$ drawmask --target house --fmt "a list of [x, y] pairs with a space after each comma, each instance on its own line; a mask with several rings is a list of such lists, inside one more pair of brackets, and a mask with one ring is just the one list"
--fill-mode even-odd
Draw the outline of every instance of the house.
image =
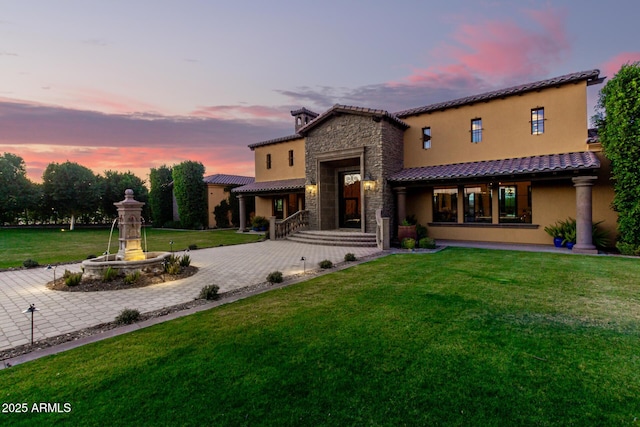
[[[214, 213], [214, 209], [224, 200], [228, 199], [232, 188], [250, 184], [255, 181], [253, 177], [222, 174], [216, 174], [207, 176], [202, 179], [206, 186], [208, 221], [207, 228], [225, 228], [231, 226], [231, 212], [229, 212], [229, 223], [225, 224], [217, 224]], [[174, 194], [173, 199], [173, 221], [180, 221], [178, 211], [177, 201]]]
[[603, 83], [598, 70], [591, 70], [393, 113], [382, 110], [336, 104], [321, 115], [304, 108], [290, 112], [295, 120], [295, 133], [289, 136], [255, 143], [248, 146], [255, 154], [255, 182], [234, 189], [242, 198], [255, 197], [256, 214], [281, 220], [299, 211], [308, 213], [304, 223], [312, 230], [354, 229], [366, 233], [376, 233], [382, 217], [388, 218], [390, 234], [406, 216], [413, 216], [437, 239], [544, 244], [551, 241], [543, 227], [572, 216], [578, 220], [578, 251], [594, 251], [590, 235], [592, 221], [600, 221], [614, 237], [617, 216], [610, 208], [613, 196], [608, 163], [596, 138], [589, 134], [586, 86]]

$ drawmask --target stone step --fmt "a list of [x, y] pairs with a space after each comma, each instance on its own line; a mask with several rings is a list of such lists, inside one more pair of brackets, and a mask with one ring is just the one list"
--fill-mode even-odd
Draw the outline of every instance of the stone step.
[[287, 240], [310, 244], [337, 246], [368, 247], [376, 247], [376, 238], [375, 234], [344, 231], [314, 231], [304, 230], [288, 236]]

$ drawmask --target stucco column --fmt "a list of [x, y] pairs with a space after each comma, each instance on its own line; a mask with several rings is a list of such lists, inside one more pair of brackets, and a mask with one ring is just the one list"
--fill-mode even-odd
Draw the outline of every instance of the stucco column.
[[398, 225], [401, 225], [406, 218], [407, 217], [406, 212], [406, 187], [396, 187], [397, 199], [397, 207], [398, 221]]
[[240, 232], [244, 232], [246, 228], [246, 203], [244, 195], [239, 194], [237, 196], [239, 203], [239, 222], [240, 222], [239, 226], [239, 230]]
[[597, 177], [593, 176], [584, 176], [573, 178], [572, 180], [576, 189], [576, 244], [573, 248], [573, 251], [579, 253], [597, 253], [597, 248], [593, 245], [592, 236], [592, 187]]

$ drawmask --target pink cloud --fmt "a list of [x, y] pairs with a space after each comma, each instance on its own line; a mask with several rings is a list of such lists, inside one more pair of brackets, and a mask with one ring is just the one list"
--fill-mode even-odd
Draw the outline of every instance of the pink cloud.
[[551, 66], [561, 61], [571, 48], [563, 25], [566, 17], [566, 11], [547, 8], [543, 10], [528, 10], [524, 12], [528, 22], [536, 25], [525, 27], [514, 21], [482, 21], [475, 23], [465, 23], [457, 27], [453, 34], [455, 44], [447, 43], [440, 46], [433, 51], [433, 57], [446, 63], [415, 70], [406, 80], [414, 84], [426, 84], [445, 85], [465, 81], [471, 84], [476, 84], [478, 78], [493, 84], [503, 85], [539, 77], [546, 74]]
[[205, 117], [226, 120], [238, 119], [243, 120], [257, 119], [281, 121], [290, 119], [290, 109], [283, 107], [273, 107], [257, 105], [246, 106], [238, 105], [221, 105], [217, 106], [203, 106], [192, 112], [191, 115], [199, 117]]
[[611, 78], [618, 72], [622, 65], [629, 63], [634, 63], [640, 61], [640, 52], [624, 52], [618, 54], [603, 64], [601, 68], [602, 74], [604, 76]]
[[125, 114], [140, 111], [160, 111], [157, 106], [140, 101], [140, 100], [119, 95], [93, 88], [84, 88], [69, 94], [72, 100], [64, 103], [72, 108], [85, 109], [89, 109], [114, 114]]
[[249, 150], [237, 149], [238, 153], [224, 153], [179, 147], [169, 148], [133, 147], [127, 150], [125, 156], [120, 148], [97, 148], [62, 146], [58, 146], [54, 148], [31, 145], [23, 146], [0, 145], [0, 153], [9, 152], [20, 155], [24, 159], [29, 179], [35, 182], [40, 182], [44, 169], [51, 163], [62, 163], [68, 160], [87, 167], [97, 174], [102, 174], [107, 170], [114, 170], [122, 172], [130, 171], [146, 181], [151, 168], [158, 167], [164, 164], [171, 166], [186, 160], [193, 160], [201, 162], [206, 167], [206, 174], [224, 173], [250, 176], [254, 176], [254, 167], [253, 158]]
[[14, 100], [0, 100], [0, 153], [9, 152], [21, 156], [25, 161], [29, 178], [39, 183], [43, 171], [49, 163], [71, 161], [89, 167], [96, 173], [102, 173], [106, 170], [131, 171], [145, 180], [151, 168], [164, 164], [173, 165], [185, 160], [201, 161], [209, 174], [218, 173], [253, 175], [253, 154], [246, 146], [250, 144], [284, 135], [293, 132], [293, 120], [273, 122], [268, 120], [224, 120], [202, 117], [163, 116], [158, 114], [109, 114], [42, 105]]

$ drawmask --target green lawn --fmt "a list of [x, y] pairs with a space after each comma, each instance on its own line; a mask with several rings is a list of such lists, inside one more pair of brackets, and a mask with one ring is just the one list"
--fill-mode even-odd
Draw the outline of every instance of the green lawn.
[[57, 422], [78, 425], [300, 425], [309, 426], [360, 425], [466, 425], [489, 426], [546, 425], [630, 425], [640, 416], [640, 262], [636, 259], [451, 248], [438, 253], [394, 255], [228, 305], [57, 355], [0, 371], [0, 403], [69, 402], [70, 414], [0, 414], [0, 425], [49, 425]]
[[[66, 229], [10, 229], [0, 228], [0, 268], [21, 266], [26, 259], [33, 259], [44, 265], [52, 263], [84, 260], [89, 255], [99, 256], [105, 252], [109, 243], [110, 229], [87, 229], [79, 228], [73, 231]], [[213, 230], [201, 231], [179, 230], [168, 230], [145, 228], [143, 232], [143, 249], [145, 236], [149, 251], [169, 251], [171, 247], [169, 242], [173, 240], [173, 251], [183, 250], [193, 243], [199, 248], [238, 244], [256, 241], [264, 237], [260, 235], [238, 233], [234, 230]], [[118, 230], [116, 226], [111, 239], [110, 253], [118, 252]]]

